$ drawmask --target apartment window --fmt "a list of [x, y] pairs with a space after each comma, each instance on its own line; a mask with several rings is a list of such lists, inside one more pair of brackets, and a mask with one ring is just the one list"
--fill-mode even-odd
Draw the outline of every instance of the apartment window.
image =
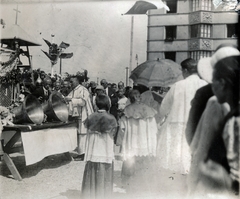
[[211, 11], [212, 7], [212, 0], [192, 0], [192, 11], [204, 10]]
[[173, 1], [167, 1], [167, 5], [169, 8], [171, 10], [166, 12], [168, 13], [177, 13], [177, 1], [175, 0], [171, 0]]
[[237, 38], [237, 24], [227, 24], [227, 38]]
[[212, 53], [211, 51], [191, 51], [190, 53], [190, 57], [193, 59], [198, 60], [204, 57], [209, 57], [213, 54]]
[[165, 41], [174, 41], [172, 40], [176, 39], [176, 28], [178, 27], [174, 26], [166, 26], [165, 29], [165, 33], [166, 33], [165, 37]]
[[173, 61], [176, 61], [176, 52], [166, 52], [164, 53], [165, 55], [165, 59], [169, 59]]
[[205, 24], [198, 24], [196, 25], [191, 25], [191, 30], [190, 28], [191, 32], [191, 38], [201, 38], [199, 37], [206, 38], [210, 38], [211, 36], [211, 25]]

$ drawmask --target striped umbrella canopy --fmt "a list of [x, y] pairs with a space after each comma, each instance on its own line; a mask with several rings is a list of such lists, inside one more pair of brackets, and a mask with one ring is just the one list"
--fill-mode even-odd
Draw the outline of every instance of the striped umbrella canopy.
[[149, 87], [157, 86], [158, 87], [168, 87], [175, 83], [176, 82], [183, 79], [181, 66], [177, 63], [169, 59], [160, 59], [158, 60], [149, 60], [141, 64], [134, 69], [131, 74], [130, 77], [136, 84], [141, 84], [146, 86]]

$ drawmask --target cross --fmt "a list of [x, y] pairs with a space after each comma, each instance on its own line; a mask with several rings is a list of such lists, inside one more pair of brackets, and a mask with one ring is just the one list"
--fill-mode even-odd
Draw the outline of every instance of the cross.
[[17, 9], [14, 9], [12, 10], [16, 11], [16, 16], [15, 23], [17, 26], [17, 23], [18, 13], [22, 13], [18, 10], [18, 6], [17, 4]]

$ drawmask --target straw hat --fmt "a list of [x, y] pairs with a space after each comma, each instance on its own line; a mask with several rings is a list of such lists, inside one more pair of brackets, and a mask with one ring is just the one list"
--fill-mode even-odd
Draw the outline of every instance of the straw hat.
[[240, 54], [239, 50], [235, 48], [230, 46], [226, 46], [219, 49], [211, 56], [213, 57], [205, 57], [200, 59], [197, 66], [200, 77], [209, 83], [212, 83], [213, 70], [218, 61], [219, 61], [227, 57], [240, 55]]

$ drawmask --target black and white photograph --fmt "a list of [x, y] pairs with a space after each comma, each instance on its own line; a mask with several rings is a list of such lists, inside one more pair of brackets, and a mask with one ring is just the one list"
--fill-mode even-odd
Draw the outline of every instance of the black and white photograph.
[[234, 0], [4, 0], [0, 0], [0, 195], [0, 199], [186, 199], [239, 199], [240, 130], [240, 0]]

